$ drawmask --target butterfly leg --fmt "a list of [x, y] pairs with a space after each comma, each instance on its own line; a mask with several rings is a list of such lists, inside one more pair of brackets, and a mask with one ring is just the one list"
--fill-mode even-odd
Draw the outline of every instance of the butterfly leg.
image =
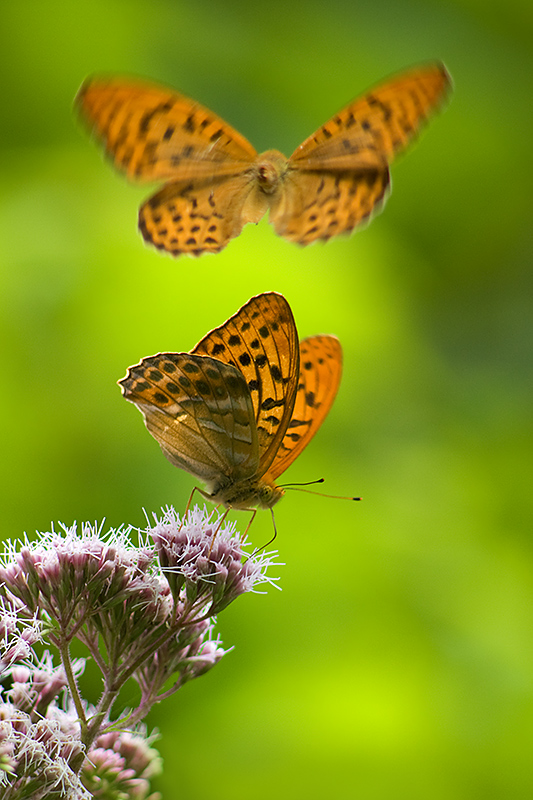
[[270, 508], [271, 513], [274, 532], [274, 534], [270, 540], [264, 545], [259, 549], [264, 549], [274, 542], [277, 536], [277, 528], [275, 522], [274, 512], [273, 508]]
[[251, 512], [251, 516], [247, 526], [244, 532], [241, 537], [241, 542], [243, 542], [246, 538], [246, 536], [251, 525], [254, 519], [258, 509], [254, 508], [255, 509], [243, 509], [243, 510]]
[[[218, 533], [222, 525], [226, 519], [231, 509], [227, 508], [226, 510], [219, 520], [218, 524], [213, 534], [212, 541], [208, 553], [208, 558], [210, 557], [215, 540]], [[215, 510], [219, 508], [220, 504], [216, 506]]]
[[188, 500], [185, 511], [182, 517], [182, 520], [178, 532], [180, 531], [187, 518], [191, 505], [193, 496], [196, 491], [205, 499], [209, 499], [209, 495], [207, 494], [200, 488], [195, 486], [192, 491]]
[[[246, 528], [244, 532], [241, 537], [241, 544], [245, 540], [249, 529], [254, 519], [258, 509], [256, 508], [243, 508], [238, 510], [248, 511], [251, 512], [251, 516]], [[222, 525], [226, 519], [228, 514], [231, 509], [230, 505], [220, 519], [216, 528], [214, 532], [211, 545], [209, 550], [208, 557], [210, 556], [212, 549], [216, 536]], [[277, 532], [274, 525], [275, 532], [274, 537], [269, 541], [273, 541], [277, 534]]]
[[[251, 515], [250, 519], [244, 532], [241, 537], [241, 544], [245, 540], [249, 529], [254, 519], [258, 509], [256, 508], [243, 508], [238, 510], [246, 511], [250, 511]], [[211, 546], [209, 550], [208, 557], [210, 556], [215, 539], [217, 534], [231, 509], [230, 505], [220, 519], [216, 529], [213, 535]], [[269, 541], [273, 541], [276, 537], [277, 533], [276, 528], [274, 523], [274, 528], [275, 532], [274, 537]], [[216, 506], [217, 509], [220, 506]]]
[[[277, 531], [274, 514], [273, 508], [270, 509], [271, 512], [274, 531], [274, 535], [272, 537], [267, 543], [260, 547], [256, 548], [253, 552], [248, 558], [252, 558], [256, 556], [259, 552], [267, 547], [276, 539], [277, 535]], [[248, 526], [245, 533], [246, 533], [251, 524], [253, 516]]]
[[[196, 492], [206, 499], [210, 499], [211, 496], [198, 487], [194, 487], [189, 498], [178, 532], [180, 531], [184, 524], [189, 512], [194, 494]], [[218, 524], [213, 534], [212, 540], [208, 554], [208, 558], [211, 554], [212, 548], [217, 534], [226, 518], [229, 512], [230, 508], [228, 508], [218, 521]], [[215, 506], [215, 511], [219, 508], [221, 504], [220, 503]]]

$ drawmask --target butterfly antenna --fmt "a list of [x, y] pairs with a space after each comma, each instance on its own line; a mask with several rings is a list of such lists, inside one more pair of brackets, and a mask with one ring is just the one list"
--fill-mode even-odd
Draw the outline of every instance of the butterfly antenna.
[[278, 484], [280, 488], [288, 488], [305, 486], [323, 483], [325, 480], [324, 478], [316, 479], [315, 480], [301, 483], [287, 484]]
[[313, 491], [301, 487], [322, 483], [325, 481], [324, 477], [316, 480], [303, 483], [279, 485], [281, 488], [300, 491], [324, 497], [335, 499], [344, 499], [354, 501], [359, 501], [363, 499], [361, 497], [341, 496], [332, 495]]

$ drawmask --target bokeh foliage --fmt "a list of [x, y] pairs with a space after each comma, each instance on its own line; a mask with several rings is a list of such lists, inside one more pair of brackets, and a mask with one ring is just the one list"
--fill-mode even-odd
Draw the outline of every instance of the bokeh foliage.
[[[283, 592], [242, 599], [222, 615], [219, 626], [226, 644], [238, 646], [214, 671], [154, 710], [148, 722], [161, 728], [166, 771], [156, 784], [166, 798], [322, 798], [531, 798], [532, 710], [532, 327], [531, 146], [532, 110], [531, 4], [525, 0], [500, 3], [471, 0], [275, 3], [94, 0], [87, 4], [33, 0], [4, 7], [0, 52], [4, 113], [1, 129], [0, 226], [2, 386], [1, 535], [14, 537], [48, 527], [51, 520], [107, 519], [108, 525], [143, 524], [144, 514], [169, 503], [183, 509], [194, 481], [169, 465], [116, 385], [128, 365], [159, 350], [185, 350], [257, 292], [273, 289], [286, 294], [303, 336], [328, 331], [340, 336], [345, 352], [345, 374], [338, 400], [318, 437], [287, 474], [294, 481], [326, 476], [326, 492], [364, 495], [361, 505], [292, 493], [276, 508]], [[72, 114], [72, 99], [85, 76], [100, 71], [140, 74], [172, 85], [217, 111], [262, 150], [276, 146], [287, 154], [352, 97], [394, 71], [434, 57], [445, 61], [457, 86], [451, 105], [393, 171], [394, 190], [384, 213], [355, 237], [301, 250], [276, 237], [266, 220], [248, 228], [218, 256], [174, 261], [145, 247], [136, 231], [136, 208], [149, 189], [130, 186], [111, 170]], [[272, 534], [268, 513], [251, 530], [258, 545]]]

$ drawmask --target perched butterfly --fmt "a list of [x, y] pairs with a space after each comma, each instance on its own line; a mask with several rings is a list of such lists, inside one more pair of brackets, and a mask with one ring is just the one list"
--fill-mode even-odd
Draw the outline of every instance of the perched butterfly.
[[332, 404], [340, 382], [342, 359], [340, 343], [336, 337], [327, 335], [310, 337], [299, 343], [295, 322], [289, 305], [282, 295], [271, 292], [255, 296], [222, 325], [209, 333], [188, 353], [162, 353], [142, 359], [140, 363], [128, 369], [126, 377], [119, 381], [124, 397], [137, 406], [144, 416], [146, 425], [171, 463], [189, 472], [207, 485], [208, 491], [199, 490], [206, 498], [227, 508], [271, 507], [280, 500], [285, 491], [274, 483], [306, 446], [319, 428]]
[[131, 178], [143, 181], [165, 181], [163, 188], [145, 202], [139, 211], [139, 227], [146, 241], [174, 255], [218, 252], [250, 222], [257, 223], [270, 208], [270, 221], [279, 235], [303, 245], [351, 231], [381, 206], [390, 183], [389, 164], [412, 141], [428, 118], [441, 106], [452, 83], [442, 63], [430, 63], [402, 73], [350, 103], [297, 148], [289, 159], [275, 149], [259, 154], [246, 139], [215, 114], [194, 101], [170, 89], [133, 79], [88, 79], [77, 96], [78, 108], [105, 146], [114, 164]]

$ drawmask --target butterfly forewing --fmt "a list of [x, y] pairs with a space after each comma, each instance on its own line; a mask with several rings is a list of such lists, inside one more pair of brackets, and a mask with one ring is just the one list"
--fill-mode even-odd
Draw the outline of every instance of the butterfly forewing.
[[449, 75], [442, 64], [436, 63], [420, 67], [398, 75], [355, 100], [332, 118], [301, 145], [289, 159], [289, 165], [309, 169], [358, 169], [372, 163], [377, 158], [389, 163], [411, 142], [428, 119], [443, 103], [451, 87]]
[[126, 172], [130, 178], [146, 181], [227, 175], [234, 175], [246, 169], [258, 154], [247, 140], [215, 114], [194, 101], [172, 90], [130, 79], [95, 79], [87, 80], [77, 96], [77, 106], [98, 137], [102, 139], [116, 166]]
[[120, 381], [124, 397], [135, 404], [144, 415], [147, 428], [158, 442], [169, 460], [209, 484], [234, 483], [255, 475], [259, 461], [254, 413], [247, 385], [239, 370], [216, 359], [185, 353], [162, 353], [145, 359], [129, 369], [125, 378]]
[[342, 370], [342, 352], [339, 340], [335, 336], [321, 335], [304, 339], [300, 345], [300, 371], [296, 398], [291, 419], [278, 451], [265, 477], [266, 480], [274, 480], [286, 470], [307, 445], [322, 424], [336, 396], [340, 382]]
[[299, 369], [299, 348], [296, 327], [290, 306], [282, 295], [275, 293], [266, 293], [253, 298], [221, 326], [215, 329], [200, 341], [192, 352], [209, 355], [233, 365], [242, 372], [251, 396], [256, 421], [260, 460], [259, 475], [266, 470], [276, 453], [291, 417], [296, 392]]

